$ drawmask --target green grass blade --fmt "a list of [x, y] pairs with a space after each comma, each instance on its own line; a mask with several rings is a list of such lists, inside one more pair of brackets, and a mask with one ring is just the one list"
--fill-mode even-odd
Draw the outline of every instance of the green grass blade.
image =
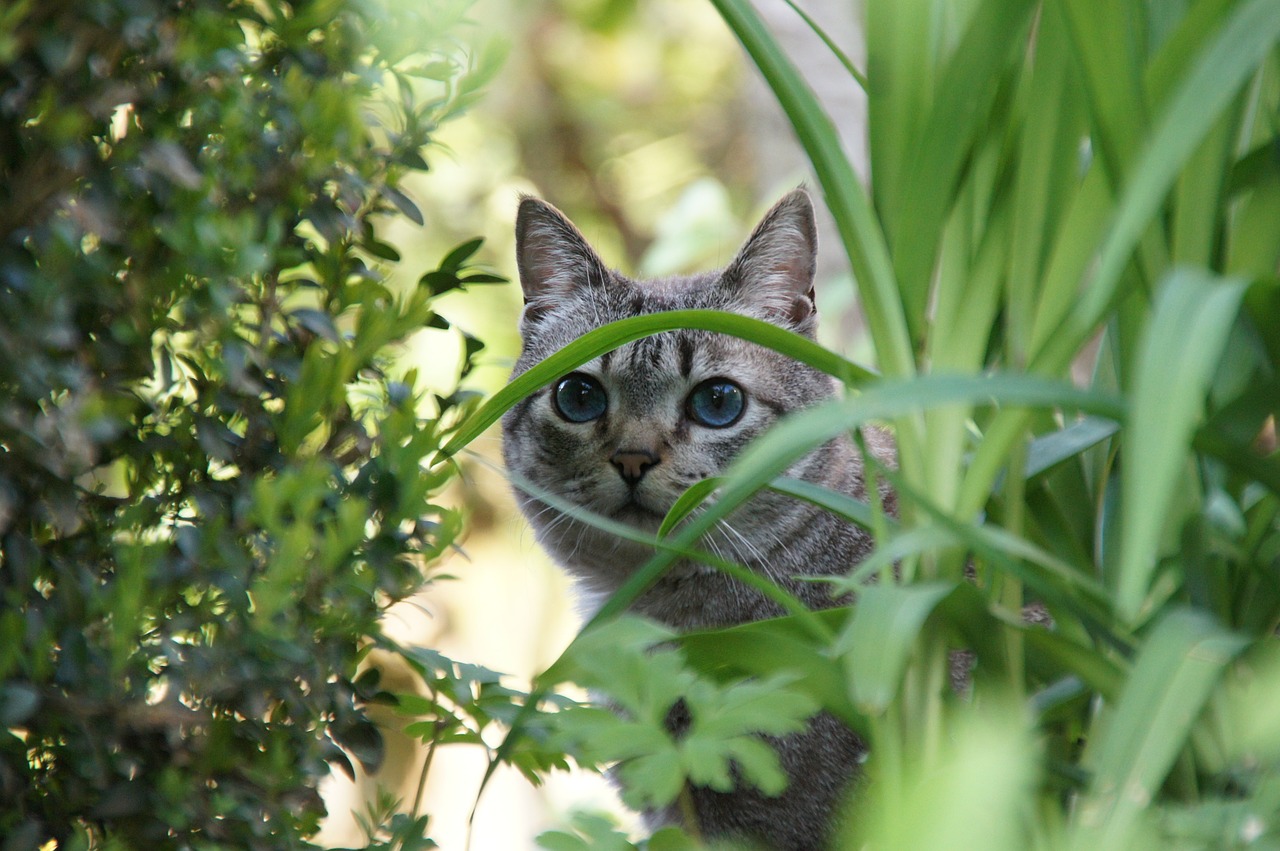
[[[695, 547], [696, 541], [676, 542], [644, 532], [634, 527], [584, 508], [510, 471], [498, 471], [508, 479], [512, 486], [584, 524], [600, 530], [620, 539], [649, 546], [659, 552], [672, 556], [672, 561], [678, 558], [700, 562], [736, 578], [761, 592], [786, 611], [800, 618], [821, 638], [828, 637], [807, 607], [796, 598], [766, 578], [742, 566]], [[488, 463], [480, 456], [472, 456], [481, 463]]]
[[1024, 364], [1030, 344], [1029, 338], [1051, 241], [1078, 190], [1079, 176], [1078, 150], [1083, 133], [1084, 104], [1067, 58], [1068, 40], [1059, 6], [1047, 3], [1038, 22], [1033, 67], [1019, 99], [1023, 109], [1014, 194], [1007, 296], [1010, 317], [1006, 327], [1014, 364]]
[[[815, 505], [867, 529], [875, 528], [877, 521], [872, 508], [866, 503], [844, 494], [801, 480], [781, 476], [768, 486], [773, 491], [797, 498]], [[888, 518], [883, 519], [889, 529], [895, 528], [896, 524]]]
[[1058, 333], [1049, 336], [1044, 349], [1034, 354], [1034, 367], [1053, 374], [1064, 368], [1080, 345], [1105, 316], [1117, 293], [1123, 272], [1146, 229], [1160, 210], [1179, 173], [1280, 38], [1280, 4], [1272, 0], [1247, 0], [1241, 3], [1200, 54], [1160, 115], [1154, 130], [1126, 183], [1113, 220], [1101, 247], [1096, 267], [1076, 307]]
[[1240, 282], [1212, 278], [1208, 273], [1189, 269], [1172, 272], [1163, 286], [1137, 365], [1133, 403], [1126, 435], [1122, 485], [1123, 512], [1119, 564], [1114, 579], [1118, 612], [1132, 623], [1144, 606], [1176, 487], [1177, 478], [1185, 466], [1192, 436], [1202, 413], [1204, 399], [1230, 329], [1238, 312], [1245, 285]]
[[[884, 381], [871, 387], [855, 399], [835, 400], [794, 414], [779, 423], [748, 446], [726, 473], [717, 501], [686, 522], [670, 540], [673, 548], [689, 547], [718, 522], [815, 447], [844, 433], [870, 423], [887, 421], [941, 405], [961, 403], [973, 405], [1000, 404], [1076, 409], [1117, 419], [1122, 415], [1123, 405], [1113, 397], [1030, 376], [921, 376], [905, 381]], [[595, 619], [603, 620], [622, 612], [676, 560], [677, 556], [664, 550], [642, 567], [600, 610]]]
[[911, 652], [927, 619], [934, 609], [955, 587], [952, 583], [923, 583], [908, 586], [886, 585], [870, 586], [861, 591], [849, 626], [838, 638], [833, 650], [845, 663], [850, 692], [855, 707], [864, 714], [875, 716], [886, 711], [896, 696]]
[[661, 524], [657, 533], [659, 538], [665, 538], [670, 534], [671, 530], [711, 496], [722, 480], [716, 476], [696, 482], [684, 491], [668, 511]]
[[1146, 33], [1144, 3], [1139, 0], [1117, 0], [1101, 4], [1086, 0], [1061, 0], [1058, 4], [1064, 11], [1077, 63], [1090, 104], [1093, 146], [1114, 187], [1122, 185], [1146, 126], [1148, 113], [1142, 70], [1145, 63], [1143, 39]]
[[[1091, 168], [1066, 207], [1065, 215], [1052, 244], [1040, 288], [1034, 303], [1034, 317], [1028, 338], [1027, 363], [1056, 340], [1078, 302], [1081, 282], [1096, 256], [1097, 246], [1106, 237], [1108, 220], [1114, 215], [1114, 202], [1106, 178], [1101, 169]], [[1056, 371], [1041, 367], [1046, 374], [1060, 374], [1083, 342], [1077, 339], [1062, 364], [1055, 363]]]
[[945, 849], [949, 851], [1022, 851], [1043, 846], [1031, 840], [1038, 784], [1039, 737], [1024, 707], [1014, 697], [994, 692], [981, 702], [959, 704], [944, 716], [946, 734], [933, 750], [913, 741], [900, 773], [888, 774], [872, 752], [871, 779], [851, 809], [835, 848], [910, 851], [921, 849]]
[[882, 474], [893, 486], [902, 502], [909, 502], [917, 506], [922, 514], [932, 519], [935, 525], [912, 528], [890, 538], [849, 576], [847, 589], [854, 590], [852, 583], [863, 580], [888, 555], [898, 558], [929, 550], [960, 547], [979, 556], [989, 564], [1034, 589], [1041, 600], [1070, 611], [1101, 634], [1110, 635], [1112, 618], [1107, 593], [1086, 569], [1066, 562], [1057, 554], [1043, 549], [1005, 529], [991, 524], [959, 521], [926, 495], [912, 490], [901, 477], [885, 469]]
[[1251, 178], [1251, 187], [1235, 211], [1229, 237], [1226, 269], [1228, 273], [1255, 276], [1274, 276], [1280, 257], [1280, 165], [1274, 153], [1274, 145], [1269, 145], [1262, 165]]
[[894, 530], [881, 541], [873, 552], [862, 561], [847, 575], [830, 580], [837, 589], [856, 593], [866, 586], [877, 574], [883, 576], [896, 565], [913, 558], [955, 547], [961, 540], [948, 529], [933, 525]]
[[787, 4], [823, 42], [865, 93], [867, 89], [867, 81], [865, 75], [859, 71], [845, 52], [835, 42], [818, 23], [792, 0], [784, 0]]
[[[939, 21], [933, 13], [933, 0], [908, 0], [897, 3], [871, 3], [866, 6], [864, 32], [867, 49], [869, 78], [868, 99], [868, 138], [872, 176], [872, 189], [876, 206], [888, 228], [900, 219], [894, 204], [901, 198], [908, 154], [932, 95], [936, 45], [939, 40]], [[897, 236], [889, 231], [886, 236], [890, 243]]]
[[1081, 645], [1058, 633], [1039, 628], [1025, 627], [1024, 632], [1029, 665], [1046, 669], [1052, 668], [1054, 673], [1067, 672], [1077, 677], [1105, 699], [1114, 699], [1124, 686], [1127, 671], [1095, 647]]
[[1095, 851], [1132, 849], [1130, 831], [1163, 785], [1177, 755], [1185, 748], [1190, 731], [1224, 669], [1247, 645], [1246, 639], [1227, 631], [1202, 613], [1177, 609], [1159, 622], [1143, 644], [1132, 671], [1114, 707], [1107, 709], [1085, 753], [1085, 764], [1094, 769], [1091, 785], [1079, 805], [1075, 848]]
[[1086, 417], [1067, 426], [1061, 430], [1037, 437], [1029, 447], [1023, 475], [1029, 480], [1038, 477], [1056, 466], [1096, 445], [1119, 431], [1119, 425], [1112, 421], [1096, 418]]
[[[711, 0], [771, 87], [809, 157], [837, 226], [857, 281], [882, 372], [889, 376], [905, 376], [915, 373], [914, 359], [903, 309], [894, 278], [888, 250], [868, 198], [843, 151], [838, 134], [816, 98], [790, 60], [774, 40], [748, 0]], [[910, 435], [900, 435], [900, 440], [910, 440]]]
[[[931, 93], [920, 131], [906, 138], [907, 167], [901, 178], [901, 197], [889, 208], [893, 213], [889, 230], [893, 260], [914, 342], [924, 335], [930, 284], [943, 228], [956, 197], [963, 171], [985, 133], [991, 133], [991, 111], [1001, 89], [1002, 78], [1020, 56], [1035, 3], [1025, 0], [985, 0], [978, 7], [955, 50], [938, 74], [936, 93]], [[892, 17], [907, 18], [900, 6], [894, 5]]]
[[[1145, 71], [1146, 87], [1150, 102], [1154, 104], [1164, 103], [1207, 40], [1216, 32], [1232, 9], [1239, 4], [1239, 0], [1196, 0], [1180, 15], [1175, 15], [1171, 20], [1175, 27], [1158, 46]], [[1174, 4], [1159, 4], [1168, 7]], [[1152, 6], [1153, 13], [1158, 7]]]
[[1226, 112], [1191, 158], [1175, 186], [1173, 208], [1174, 212], [1170, 250], [1172, 263], [1176, 265], [1195, 265], [1211, 268], [1214, 264], [1217, 247], [1222, 235], [1223, 220], [1228, 210], [1223, 198], [1236, 133], [1238, 129], [1240, 106]]
[[475, 439], [498, 420], [504, 412], [526, 396], [577, 367], [605, 353], [637, 339], [670, 330], [692, 328], [729, 334], [763, 345], [838, 378], [850, 387], [875, 379], [875, 374], [847, 360], [806, 338], [768, 322], [727, 312], [703, 310], [682, 310], [627, 318], [593, 330], [537, 364], [502, 388], [461, 425], [442, 451], [445, 456], [451, 456]]

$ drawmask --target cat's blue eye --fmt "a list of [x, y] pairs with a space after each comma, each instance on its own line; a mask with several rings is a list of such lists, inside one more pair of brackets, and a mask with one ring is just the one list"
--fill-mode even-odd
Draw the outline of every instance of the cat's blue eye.
[[583, 373], [572, 373], [565, 377], [556, 385], [552, 398], [555, 409], [559, 415], [570, 422], [581, 423], [592, 421], [602, 416], [607, 409], [608, 401], [604, 388], [597, 379]]
[[686, 406], [688, 415], [693, 421], [701, 425], [713, 428], [722, 428], [732, 425], [740, 418], [745, 408], [745, 392], [736, 384], [726, 379], [716, 378], [702, 382], [689, 395]]

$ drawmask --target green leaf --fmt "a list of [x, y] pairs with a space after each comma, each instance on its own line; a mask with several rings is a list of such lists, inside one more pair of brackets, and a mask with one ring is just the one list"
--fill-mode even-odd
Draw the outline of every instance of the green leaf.
[[464, 286], [475, 284], [490, 284], [507, 283], [508, 279], [500, 275], [485, 273], [473, 273], [459, 279], [459, 283]]
[[439, 264], [439, 270], [457, 273], [466, 263], [479, 249], [483, 243], [483, 238], [474, 238], [455, 247]]
[[926, 583], [906, 586], [875, 585], [865, 588], [859, 596], [851, 621], [837, 640], [834, 651], [845, 663], [852, 700], [860, 712], [873, 716], [886, 712], [896, 695], [911, 652], [927, 619], [936, 607], [953, 589], [954, 585], [942, 583]]
[[1056, 632], [1040, 629], [1026, 629], [1024, 636], [1027, 646], [1029, 662], [1039, 665], [1052, 674], [1068, 673], [1076, 676], [1105, 699], [1113, 699], [1118, 695], [1126, 680], [1126, 670], [1107, 656], [1099, 652], [1097, 647], [1081, 645]]
[[675, 329], [693, 328], [729, 334], [763, 345], [835, 377], [851, 387], [873, 380], [875, 375], [806, 338], [768, 322], [732, 313], [702, 310], [682, 310], [639, 316], [617, 321], [589, 332], [529, 369], [497, 393], [458, 429], [443, 451], [445, 455], [452, 455], [468, 444], [496, 422], [504, 412], [526, 396], [585, 363], [636, 339]]
[[865, 75], [857, 69], [849, 57], [826, 31], [810, 16], [792, 0], [784, 0], [787, 4], [822, 41], [864, 92], [867, 92], [867, 81]]
[[1024, 477], [1029, 480], [1038, 477], [1065, 461], [1078, 455], [1118, 432], [1120, 428], [1117, 422], [1091, 417], [1083, 417], [1058, 431], [1038, 436], [1028, 447], [1026, 463], [1024, 467]]
[[1085, 132], [1083, 127], [1084, 99], [1068, 57], [1069, 39], [1059, 3], [1046, 5], [1037, 24], [1034, 66], [1020, 81], [1019, 102], [1024, 105], [1023, 128], [1018, 137], [1019, 151], [1012, 209], [1009, 270], [1006, 287], [1010, 316], [1005, 326], [1015, 363], [1025, 362], [1049, 253], [1055, 234], [1076, 235], [1076, 230], [1061, 224], [1079, 189], [1079, 144]]
[[711, 0], [770, 85], [810, 159], [849, 256], [882, 370], [889, 376], [907, 376], [916, 371], [908, 331], [886, 244], [867, 196], [844, 153], [838, 133], [808, 85], [775, 41], [748, 0]]
[[1238, 312], [1244, 288], [1242, 281], [1216, 279], [1204, 272], [1186, 269], [1173, 272], [1164, 284], [1136, 365], [1133, 407], [1126, 436], [1124, 466], [1121, 472], [1123, 513], [1119, 562], [1113, 579], [1120, 616], [1131, 621], [1139, 617], [1146, 602], [1162, 536], [1169, 522], [1179, 475], [1186, 465], [1191, 439], [1202, 414], [1205, 395], [1228, 334]]
[[1246, 647], [1247, 640], [1221, 627], [1205, 614], [1189, 610], [1175, 610], [1160, 620], [1145, 640], [1118, 700], [1099, 722], [1099, 729], [1087, 746], [1084, 763], [1093, 770], [1092, 782], [1079, 804], [1075, 847], [1101, 851], [1132, 848], [1130, 832], [1163, 785], [1178, 754], [1187, 746], [1191, 728], [1226, 666]]
[[360, 241], [361, 247], [375, 257], [394, 263], [400, 260], [400, 253], [391, 245], [370, 236]]
[[[766, 676], [778, 671], [787, 671], [793, 678], [788, 685], [791, 689], [804, 693], [853, 729], [862, 729], [866, 723], [855, 711], [844, 684], [844, 672], [840, 664], [825, 652], [826, 642], [817, 639], [809, 626], [794, 615], [748, 623], [721, 629], [685, 633], [676, 639], [685, 652], [688, 663], [705, 675], [719, 681], [729, 681], [747, 676]], [[828, 633], [833, 634], [848, 616], [848, 608], [822, 610], [812, 614], [826, 625]]]
[[590, 813], [574, 813], [572, 817], [572, 826], [575, 832], [551, 831], [540, 834], [536, 840], [537, 846], [552, 851], [634, 851], [635, 846], [627, 840], [626, 833], [619, 830], [610, 818]]
[[[907, 102], [888, 104], [885, 109], [924, 111], [917, 128], [908, 121], [897, 144], [903, 144], [901, 173], [894, 176], [902, 191], [886, 209], [893, 260], [907, 320], [917, 347], [924, 334], [930, 285], [944, 225], [955, 199], [962, 172], [973, 156], [982, 134], [989, 131], [990, 115], [1008, 67], [1020, 59], [1034, 4], [1028, 0], [985, 0], [978, 5], [951, 57], [937, 73], [937, 90], [915, 95], [927, 99], [926, 103]], [[893, 4], [892, 12], [883, 12], [906, 28], [915, 28], [912, 41], [923, 38], [928, 26], [902, 11], [901, 4]], [[873, 92], [880, 84], [873, 78]], [[877, 199], [885, 198], [878, 188]]]
[[703, 851], [705, 846], [698, 842], [676, 827], [665, 827], [654, 833], [648, 840], [647, 851]]
[[737, 458], [725, 476], [718, 499], [669, 539], [671, 548], [657, 554], [628, 580], [597, 613], [594, 620], [607, 620], [625, 609], [675, 561], [678, 548], [689, 546], [758, 490], [766, 486], [811, 449], [855, 428], [948, 404], [1001, 404], [1079, 408], [1117, 419], [1122, 406], [1113, 398], [1101, 393], [1080, 390], [1069, 385], [1026, 376], [933, 376], [877, 384], [855, 398], [831, 401], [793, 414], [759, 437]]
[[709, 565], [736, 579], [743, 584], [756, 589], [788, 613], [797, 614], [810, 623], [811, 628], [820, 633], [820, 628], [804, 604], [766, 577], [752, 570], [709, 553], [695, 548], [696, 539], [674, 544], [670, 538], [661, 538], [614, 519], [597, 514], [556, 495], [508, 470], [506, 474], [513, 486], [564, 513], [571, 515], [578, 521], [602, 530], [622, 539], [648, 545], [657, 550]]
[[384, 186], [381, 193], [404, 215], [420, 227], [425, 223], [421, 212], [413, 201], [408, 198], [403, 192], [391, 186]]
[[[875, 529], [876, 521], [872, 508], [865, 503], [843, 493], [836, 492], [803, 480], [784, 477], [779, 477], [768, 485], [769, 489], [810, 503], [848, 520], [866, 529]], [[885, 517], [884, 521], [887, 527], [891, 529], [897, 525], [892, 519]]]
[[1280, 37], [1280, 5], [1271, 0], [1244, 0], [1201, 52], [1157, 119], [1152, 132], [1128, 178], [1090, 280], [1064, 328], [1049, 337], [1043, 349], [1033, 354], [1033, 364], [1055, 372], [1066, 365], [1080, 344], [1097, 325], [1117, 295], [1121, 277], [1138, 242], [1163, 203], [1179, 173]]
[[[934, 749], [917, 749], [918, 757], [907, 762], [901, 775], [881, 771], [867, 787], [867, 798], [858, 809], [859, 818], [847, 820], [839, 842], [831, 847], [889, 849], [947, 849], [951, 851], [1020, 851], [1038, 846], [1031, 837], [1052, 827], [1040, 824], [1037, 795], [1040, 754], [1031, 720], [1017, 701], [998, 694], [979, 703], [965, 704], [943, 717], [946, 731]], [[873, 752], [871, 771], [877, 770]]]
[[[557, 676], [572, 676], [578, 683], [607, 695], [617, 711], [588, 707], [570, 708], [552, 717], [560, 738], [577, 759], [594, 764], [616, 762], [625, 800], [636, 808], [659, 808], [671, 804], [688, 782], [726, 791], [734, 785], [730, 765], [737, 761], [742, 780], [775, 794], [785, 781], [775, 755], [756, 738], [761, 733], [779, 735], [799, 731], [818, 706], [802, 692], [790, 688], [791, 675], [774, 673], [753, 681], [721, 682], [698, 676], [685, 665], [682, 652], [668, 644], [654, 646], [670, 632], [638, 617], [626, 616], [586, 630], [564, 655]], [[678, 735], [667, 727], [668, 713], [681, 700], [690, 718], [688, 728]]]
[[719, 485], [719, 479], [714, 477], [696, 482], [684, 491], [668, 511], [661, 524], [657, 533], [658, 537], [667, 537], [675, 526], [711, 496]]

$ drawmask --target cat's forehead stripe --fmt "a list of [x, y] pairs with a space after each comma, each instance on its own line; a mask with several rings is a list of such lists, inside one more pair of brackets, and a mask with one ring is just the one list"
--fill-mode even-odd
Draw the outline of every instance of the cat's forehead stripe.
[[681, 334], [678, 338], [678, 347], [679, 353], [680, 371], [683, 377], [688, 378], [692, 371], [694, 352], [694, 346], [693, 341], [688, 334]]

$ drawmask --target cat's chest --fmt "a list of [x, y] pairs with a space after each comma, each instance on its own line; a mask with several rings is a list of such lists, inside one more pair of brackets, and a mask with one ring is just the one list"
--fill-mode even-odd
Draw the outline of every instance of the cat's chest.
[[760, 592], [717, 571], [703, 566], [686, 566], [680, 565], [666, 575], [640, 597], [633, 607], [638, 613], [683, 631], [717, 628], [780, 615], [782, 610]]

